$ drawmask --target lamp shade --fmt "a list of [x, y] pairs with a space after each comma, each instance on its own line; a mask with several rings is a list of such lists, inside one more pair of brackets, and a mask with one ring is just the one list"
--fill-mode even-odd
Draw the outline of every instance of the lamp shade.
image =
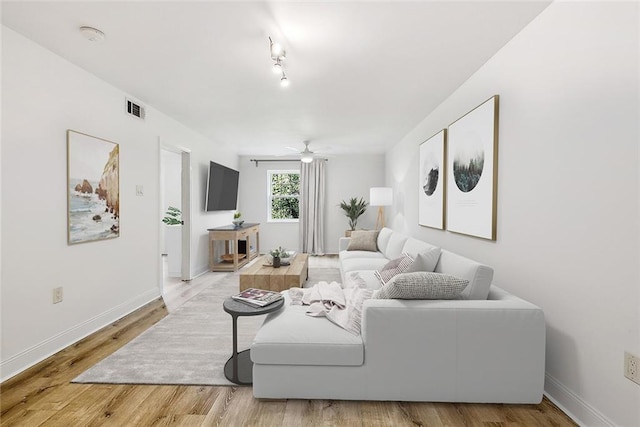
[[372, 206], [391, 206], [393, 201], [393, 197], [392, 188], [384, 187], [374, 187], [370, 189], [370, 199], [369, 204]]

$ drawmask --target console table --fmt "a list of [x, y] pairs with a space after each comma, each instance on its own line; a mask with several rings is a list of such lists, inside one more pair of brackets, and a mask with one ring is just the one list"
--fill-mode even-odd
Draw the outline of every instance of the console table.
[[[240, 226], [231, 225], [208, 229], [209, 235], [209, 266], [211, 271], [236, 271], [259, 255], [259, 223], [248, 223]], [[216, 241], [224, 241], [224, 254], [216, 254]], [[251, 244], [255, 238], [255, 248]]]

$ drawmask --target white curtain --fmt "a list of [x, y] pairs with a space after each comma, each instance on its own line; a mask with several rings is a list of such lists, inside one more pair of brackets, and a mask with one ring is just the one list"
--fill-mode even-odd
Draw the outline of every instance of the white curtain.
[[299, 220], [300, 228], [300, 244], [301, 252], [317, 255], [324, 255], [324, 221], [325, 199], [325, 160], [314, 159], [311, 163], [301, 163], [300, 190], [300, 216]]

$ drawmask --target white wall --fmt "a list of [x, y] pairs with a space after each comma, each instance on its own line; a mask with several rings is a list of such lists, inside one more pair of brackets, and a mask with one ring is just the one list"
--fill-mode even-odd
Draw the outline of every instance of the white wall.
[[[3, 380], [159, 296], [159, 228], [163, 212], [159, 208], [159, 140], [191, 149], [193, 169], [193, 235], [192, 264], [206, 271], [208, 254], [206, 228], [230, 223], [231, 213], [207, 214], [203, 212], [206, 171], [210, 159], [236, 167], [238, 157], [222, 145], [212, 142], [147, 105], [147, 120], [141, 121], [124, 114], [124, 101], [126, 94], [7, 28], [2, 26], [2, 245], [12, 251], [2, 251], [1, 293], [2, 347], [0, 353]], [[66, 189], [66, 129], [71, 129], [120, 143], [121, 234], [118, 239], [67, 246]], [[64, 302], [52, 305], [52, 288], [64, 286]], [[144, 185], [144, 196], [136, 197], [136, 185]]]
[[[2, 235], [2, 198], [0, 194], [0, 308], [2, 307], [3, 301], [2, 282], [4, 275], [2, 264], [2, 248], [3, 244]], [[3, 176], [2, 167], [2, 153], [3, 151], [2, 146], [2, 142], [3, 138], [0, 136], [0, 189], [2, 189], [2, 174]], [[3, 339], [2, 317], [0, 314], [0, 355], [1, 351]], [[0, 129], [2, 129], [3, 119], [4, 116], [2, 112], [3, 108], [1, 101], [0, 103]], [[2, 68], [0, 65], [0, 81], [2, 81]], [[0, 368], [0, 381], [3, 379], [2, 372]], [[0, 20], [2, 13], [2, 7], [0, 7]]]
[[[340, 202], [344, 200], [348, 202], [351, 197], [362, 198], [369, 203], [369, 188], [374, 187], [381, 187], [385, 185], [385, 156], [381, 154], [363, 154], [359, 155], [343, 155], [330, 158], [327, 169], [327, 199], [326, 233], [327, 237], [326, 246], [326, 253], [338, 253], [338, 239], [344, 236], [344, 232], [349, 229], [348, 219], [339, 207]], [[368, 207], [366, 212], [358, 220], [357, 229], [374, 229], [377, 215], [377, 207]]]
[[[547, 323], [547, 393], [586, 425], [640, 426], [640, 387], [623, 377], [623, 350], [640, 354], [639, 279], [639, 182], [638, 171], [639, 17], [637, 3], [562, 3], [551, 4], [547, 9], [387, 153], [387, 179], [397, 195], [392, 216], [392, 227], [494, 266], [496, 284], [543, 307]], [[500, 94], [499, 164], [497, 241], [493, 242], [417, 226], [418, 151], [420, 143], [494, 94]]]
[[[353, 197], [362, 197], [368, 202], [370, 187], [384, 185], [384, 154], [367, 154], [365, 155], [342, 155], [338, 157], [331, 157], [326, 165], [325, 253], [338, 253], [338, 240], [348, 228], [348, 221], [338, 206], [340, 201]], [[265, 252], [279, 246], [299, 251], [299, 223], [267, 223], [267, 170], [301, 170], [298, 162], [262, 162], [256, 167], [254, 162], [250, 162], [250, 156], [240, 157], [239, 211], [240, 209], [246, 222], [260, 222], [260, 251]], [[374, 228], [378, 208], [369, 208], [365, 214], [359, 218], [358, 228]]]

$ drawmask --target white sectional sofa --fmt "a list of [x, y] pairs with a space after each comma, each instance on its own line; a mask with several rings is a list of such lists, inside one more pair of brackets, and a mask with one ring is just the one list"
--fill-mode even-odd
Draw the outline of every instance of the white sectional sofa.
[[470, 280], [460, 299], [435, 300], [368, 299], [363, 303], [361, 336], [356, 336], [323, 318], [308, 317], [304, 306], [289, 305], [289, 296], [285, 293], [285, 308], [268, 316], [251, 346], [251, 358], [253, 362], [253, 393], [256, 398], [278, 398], [416, 401], [523, 403], [540, 403], [543, 391], [545, 356], [545, 320], [541, 309], [491, 284], [493, 270], [487, 266], [388, 229], [383, 229], [377, 237], [378, 251], [346, 251], [348, 240], [341, 239], [340, 264], [345, 286], [357, 273], [371, 290], [381, 286], [373, 272], [404, 251], [413, 256], [422, 254], [431, 259], [437, 251], [435, 271]]

